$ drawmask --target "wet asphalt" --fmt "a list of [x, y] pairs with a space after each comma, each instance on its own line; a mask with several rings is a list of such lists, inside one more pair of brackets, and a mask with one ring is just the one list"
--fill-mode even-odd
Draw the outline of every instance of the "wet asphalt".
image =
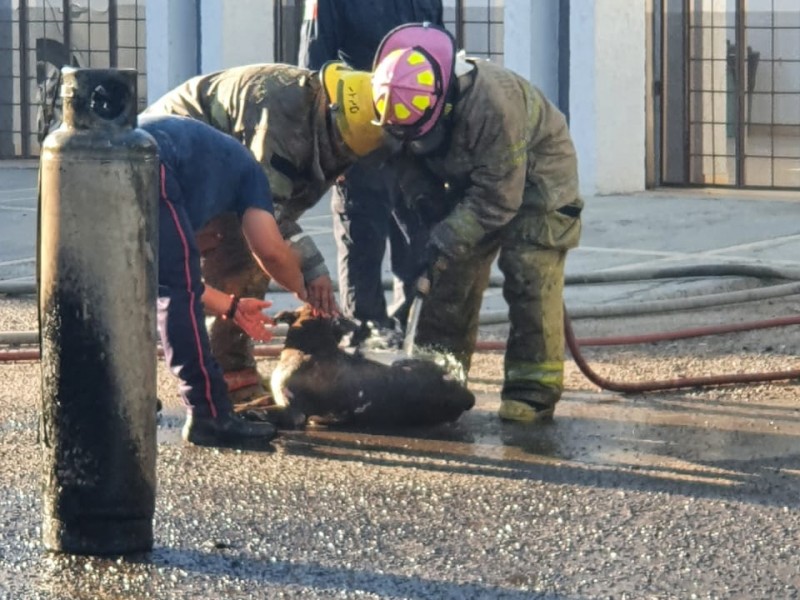
[[[426, 429], [395, 431], [311, 431], [286, 433], [262, 452], [187, 447], [179, 438], [184, 415], [175, 398], [175, 383], [159, 363], [159, 393], [166, 405], [158, 430], [157, 488], [154, 551], [127, 557], [80, 557], [48, 553], [41, 545], [41, 459], [37, 436], [40, 371], [37, 363], [0, 363], [0, 595], [1, 599], [343, 598], [676, 599], [697, 598], [800, 599], [800, 405], [797, 385], [763, 386], [744, 394], [726, 391], [700, 398], [694, 391], [631, 397], [598, 391], [589, 385], [569, 385], [553, 424], [534, 427], [504, 424], [497, 419], [498, 360], [476, 376], [477, 406], [452, 424]], [[598, 203], [596, 227], [587, 219], [587, 249], [576, 257], [582, 271], [615, 261], [627, 265], [691, 255], [653, 246], [653, 233], [692, 208], [690, 198], [659, 205], [655, 218], [639, 227], [627, 246], [619, 240], [632, 230], [629, 217], [648, 200], [631, 196]], [[730, 256], [746, 252], [788, 263], [797, 257], [785, 248], [800, 241], [795, 203], [776, 199], [737, 217], [743, 223], [765, 213], [775, 227], [751, 228], [740, 238], [731, 238], [736, 218], [702, 202], [702, 219], [717, 221]], [[0, 299], [0, 329], [30, 329], [34, 310], [30, 300]], [[14, 223], [5, 263], [8, 278], [23, 274], [31, 251]], [[680, 230], [673, 241], [692, 252], [719, 253], [711, 239]], [[3, 217], [22, 219], [25, 205], [17, 192], [6, 192]], [[627, 294], [616, 289], [592, 292], [594, 299]], [[603, 238], [618, 241], [617, 247], [600, 248]], [[28, 189], [24, 176], [11, 189]], [[735, 197], [726, 207], [747, 206]], [[765, 256], [778, 245], [781, 256]]]
[[454, 424], [421, 430], [360, 432], [323, 430], [285, 433], [265, 452], [205, 449], [185, 446], [178, 437], [183, 414], [171, 398], [159, 425], [155, 546], [151, 553], [120, 558], [80, 557], [47, 553], [41, 545], [40, 455], [36, 437], [38, 365], [30, 363], [0, 366], [4, 385], [0, 398], [0, 459], [4, 476], [0, 491], [0, 598], [555, 598], [798, 598], [800, 586], [800, 413], [795, 402], [776, 401], [759, 407], [719, 401], [702, 408], [686, 397], [635, 399], [594, 392], [568, 392], [553, 424], [534, 428], [503, 424], [495, 418], [496, 396], [479, 394], [478, 405]]

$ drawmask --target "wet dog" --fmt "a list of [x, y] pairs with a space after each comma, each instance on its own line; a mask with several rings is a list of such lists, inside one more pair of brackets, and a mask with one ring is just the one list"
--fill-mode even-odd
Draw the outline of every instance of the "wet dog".
[[285, 311], [276, 315], [276, 321], [289, 324], [284, 347], [271, 378], [272, 392], [277, 404], [291, 407], [305, 414], [310, 420], [323, 424], [370, 426], [382, 428], [431, 425], [455, 420], [474, 405], [474, 395], [460, 382], [432, 360], [406, 357], [398, 352], [384, 352], [379, 361], [361, 351], [358, 346], [349, 348], [340, 345], [345, 335], [350, 334], [354, 340], [364, 337], [363, 325], [341, 318], [332, 319], [313, 316], [309, 307], [304, 307], [296, 311]]

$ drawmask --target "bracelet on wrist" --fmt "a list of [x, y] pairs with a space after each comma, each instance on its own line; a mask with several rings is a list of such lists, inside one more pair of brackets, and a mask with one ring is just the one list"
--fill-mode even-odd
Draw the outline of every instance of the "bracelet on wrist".
[[227, 312], [223, 318], [226, 319], [230, 319], [230, 320], [234, 319], [237, 311], [240, 298], [234, 295], [231, 295], [231, 304]]

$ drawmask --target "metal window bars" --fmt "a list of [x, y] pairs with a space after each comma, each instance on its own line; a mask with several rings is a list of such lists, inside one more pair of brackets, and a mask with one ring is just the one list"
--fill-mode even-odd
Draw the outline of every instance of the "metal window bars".
[[0, 3], [0, 116], [0, 158], [26, 158], [38, 155], [39, 120], [42, 107], [58, 95], [55, 75], [62, 66], [135, 68], [139, 71], [138, 92], [141, 107], [146, 104], [145, 13], [145, 0], [11, 0]]
[[[800, 3], [780, 0], [761, 0], [757, 2], [741, 0], [684, 0], [687, 66], [684, 74], [685, 82], [687, 120], [685, 130], [685, 184], [753, 188], [800, 189]], [[666, 162], [673, 158], [665, 155]]]

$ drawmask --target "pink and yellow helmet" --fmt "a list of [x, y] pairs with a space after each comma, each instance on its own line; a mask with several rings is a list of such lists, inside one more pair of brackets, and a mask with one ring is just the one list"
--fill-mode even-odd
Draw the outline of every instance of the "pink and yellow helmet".
[[383, 40], [377, 51], [372, 79], [372, 96], [378, 123], [388, 129], [393, 135], [406, 139], [416, 139], [423, 136], [433, 128], [444, 112], [447, 95], [453, 75], [455, 56], [455, 43], [453, 37], [444, 29], [426, 23], [403, 25], [391, 31]]

